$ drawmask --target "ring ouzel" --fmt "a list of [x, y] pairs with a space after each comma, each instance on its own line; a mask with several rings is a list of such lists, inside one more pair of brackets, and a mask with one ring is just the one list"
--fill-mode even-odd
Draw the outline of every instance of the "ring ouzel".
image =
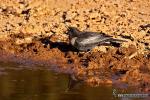
[[89, 51], [93, 48], [99, 45], [109, 45], [113, 42], [125, 42], [127, 41], [123, 40], [112, 38], [112, 36], [107, 35], [103, 33], [93, 32], [89, 32], [83, 31], [83, 32], [74, 27], [68, 27], [68, 33], [67, 33], [69, 36], [69, 38], [71, 45], [78, 49], [80, 51]]

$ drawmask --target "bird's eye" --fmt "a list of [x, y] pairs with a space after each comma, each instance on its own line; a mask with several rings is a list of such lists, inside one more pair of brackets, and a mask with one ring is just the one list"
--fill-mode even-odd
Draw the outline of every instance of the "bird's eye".
[[75, 31], [71, 30], [69, 31], [73, 32]]

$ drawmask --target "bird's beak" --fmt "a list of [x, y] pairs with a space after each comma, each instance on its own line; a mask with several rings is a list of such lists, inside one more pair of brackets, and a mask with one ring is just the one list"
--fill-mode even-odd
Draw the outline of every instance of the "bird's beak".
[[69, 26], [65, 24], [65, 27], [68, 29], [66, 30], [70, 30]]
[[70, 30], [69, 26], [65, 24], [65, 26], [67, 29], [67, 30], [66, 34], [69, 35], [70, 34]]

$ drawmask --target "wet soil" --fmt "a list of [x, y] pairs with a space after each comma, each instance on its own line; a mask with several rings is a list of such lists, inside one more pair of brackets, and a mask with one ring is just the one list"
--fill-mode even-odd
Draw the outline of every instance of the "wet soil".
[[[109, 1], [103, 0], [92, 0], [92, 2], [87, 0], [72, 1], [64, 0], [63, 2], [60, 0], [49, 0], [45, 1], [41, 0], [34, 2], [37, 0], [18, 0], [17, 2], [12, 0], [6, 2], [5, 0], [0, 3], [0, 47], [0, 61], [7, 62], [13, 62], [26, 64], [33, 65], [39, 65], [51, 68], [53, 71], [69, 74], [75, 80], [83, 81], [88, 84], [94, 86], [98, 86], [101, 84], [117, 84], [124, 83], [130, 86], [136, 86], [140, 91], [150, 92], [150, 27], [150, 23], [149, 0], [142, 0], [144, 1], [136, 0], [115, 1], [111, 0]], [[100, 46], [94, 49], [90, 52], [79, 52], [69, 44], [68, 40], [68, 36], [65, 34], [67, 31], [66, 25], [71, 26], [77, 27], [81, 30], [87, 30], [99, 32], [103, 32], [117, 38], [122, 38], [128, 41], [120, 45], [115, 46]]]
[[130, 86], [138, 86], [138, 89], [140, 89], [147, 92], [150, 91], [150, 72], [149, 74], [150, 68], [150, 52], [148, 52], [144, 54], [140, 54], [138, 53], [136, 48], [134, 45], [130, 45], [128, 48], [122, 47], [110, 49], [108, 48], [106, 52], [99, 51], [83, 52], [79, 52], [70, 45], [68, 43], [56, 42], [51, 42], [49, 38], [43, 38], [28, 44], [15, 45], [11, 42], [6, 42], [1, 44], [5, 44], [1, 47], [7, 46], [12, 48], [10, 48], [5, 50], [1, 49], [0, 51], [1, 55], [0, 61], [7, 62], [15, 62], [30, 65], [39, 65], [47, 67], [57, 72], [69, 74], [73, 79], [83, 81], [90, 85], [94, 86], [98, 86], [102, 84], [117, 84], [124, 83], [129, 85]]

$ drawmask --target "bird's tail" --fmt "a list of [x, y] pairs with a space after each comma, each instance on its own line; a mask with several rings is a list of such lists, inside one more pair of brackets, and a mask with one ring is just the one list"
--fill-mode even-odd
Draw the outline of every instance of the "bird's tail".
[[103, 45], [107, 46], [115, 44], [119, 44], [123, 42], [128, 42], [126, 40], [118, 39], [111, 38], [107, 38], [107, 39], [100, 43], [99, 45]]
[[111, 38], [106, 41], [113, 42], [120, 42], [118, 43], [123, 42], [128, 42], [126, 40], [118, 39]]

